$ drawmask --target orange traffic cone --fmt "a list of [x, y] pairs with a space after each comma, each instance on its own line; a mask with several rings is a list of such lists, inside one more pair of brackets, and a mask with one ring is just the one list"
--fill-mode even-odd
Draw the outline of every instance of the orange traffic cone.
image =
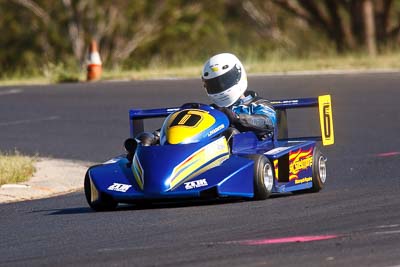
[[89, 51], [89, 55], [87, 65], [87, 81], [91, 81], [98, 80], [101, 78], [102, 68], [102, 64], [99, 52], [98, 51], [97, 45], [96, 41], [93, 40], [90, 45]]

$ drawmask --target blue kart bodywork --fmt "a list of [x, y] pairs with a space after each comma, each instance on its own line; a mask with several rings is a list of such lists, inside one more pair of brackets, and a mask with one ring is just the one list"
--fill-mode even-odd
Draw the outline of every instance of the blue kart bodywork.
[[[113, 158], [102, 164], [90, 167], [86, 175], [85, 184], [85, 193], [90, 206], [96, 209], [96, 203], [110, 202], [115, 203], [134, 203], [146, 200], [153, 201], [184, 199], [236, 197], [243, 198], [253, 198], [255, 194], [254, 176], [255, 172], [255, 163], [250, 155], [262, 155], [270, 161], [273, 177], [271, 193], [281, 193], [305, 190], [313, 188], [313, 180], [316, 143], [321, 140], [328, 145], [333, 144], [333, 129], [330, 97], [324, 96], [317, 98], [309, 98], [271, 101], [278, 114], [278, 126], [271, 138], [260, 141], [253, 132], [246, 132], [233, 135], [229, 146], [225, 134], [230, 122], [223, 113], [207, 105], [199, 104], [188, 104], [181, 107], [145, 110], [133, 109], [129, 111], [130, 125], [130, 134], [132, 138], [144, 130], [143, 121], [150, 118], [167, 117], [161, 130], [160, 144], [149, 146], [138, 145], [132, 162], [124, 155]], [[297, 138], [288, 138], [286, 112], [288, 108], [318, 107], [320, 112], [321, 136]], [[204, 127], [199, 130], [195, 127]], [[204, 126], [208, 119], [208, 125]]]

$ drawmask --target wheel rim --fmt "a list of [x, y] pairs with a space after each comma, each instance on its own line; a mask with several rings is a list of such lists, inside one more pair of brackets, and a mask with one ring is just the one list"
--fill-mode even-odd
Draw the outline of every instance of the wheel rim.
[[320, 155], [318, 164], [319, 168], [319, 173], [320, 179], [322, 183], [325, 183], [326, 179], [326, 161], [324, 157]]
[[272, 168], [270, 164], [265, 164], [264, 169], [264, 185], [266, 189], [270, 192], [272, 190], [273, 182], [273, 175]]

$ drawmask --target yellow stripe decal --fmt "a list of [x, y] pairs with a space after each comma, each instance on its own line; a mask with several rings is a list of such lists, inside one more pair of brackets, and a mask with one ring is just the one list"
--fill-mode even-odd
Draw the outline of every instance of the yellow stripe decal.
[[191, 115], [185, 115], [178, 124], [180, 125], [184, 125], [188, 119], [189, 119]]
[[[169, 179], [170, 190], [176, 187], [183, 182], [194, 176], [194, 174], [206, 171], [209, 166], [215, 167], [216, 165], [212, 163], [207, 164], [207, 166], [201, 167], [208, 162], [210, 162], [216, 158], [229, 153], [229, 149], [225, 137], [221, 137], [221, 138], [203, 147], [192, 154], [179, 164], [175, 167]], [[216, 159], [217, 163], [221, 163], [225, 158], [218, 161]]]
[[136, 181], [140, 188], [143, 190], [144, 185], [143, 176], [143, 170], [141, 165], [135, 154], [134, 160], [133, 158], [132, 170]]
[[273, 163], [274, 163], [275, 176], [276, 180], [279, 180], [279, 172], [278, 163], [279, 163], [278, 159], [275, 159]]

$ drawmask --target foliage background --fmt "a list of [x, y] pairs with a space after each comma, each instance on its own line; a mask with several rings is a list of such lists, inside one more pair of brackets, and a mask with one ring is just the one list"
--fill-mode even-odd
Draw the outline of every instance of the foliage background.
[[354, 54], [373, 57], [385, 53], [398, 53], [400, 37], [400, 1], [384, 0], [273, 0], [269, 1], [255, 0], [205, 0], [201, 1], [183, 0], [136, 0], [132, 1], [118, 0], [111, 1], [101, 0], [0, 0], [0, 78], [12, 75], [49, 75], [55, 71], [83, 72], [89, 43], [93, 39], [99, 43], [101, 57], [106, 68], [112, 70], [126, 70], [172, 66], [177, 67], [202, 63], [212, 54], [227, 51], [235, 53], [246, 61], [259, 62], [329, 57], [341, 54]]

